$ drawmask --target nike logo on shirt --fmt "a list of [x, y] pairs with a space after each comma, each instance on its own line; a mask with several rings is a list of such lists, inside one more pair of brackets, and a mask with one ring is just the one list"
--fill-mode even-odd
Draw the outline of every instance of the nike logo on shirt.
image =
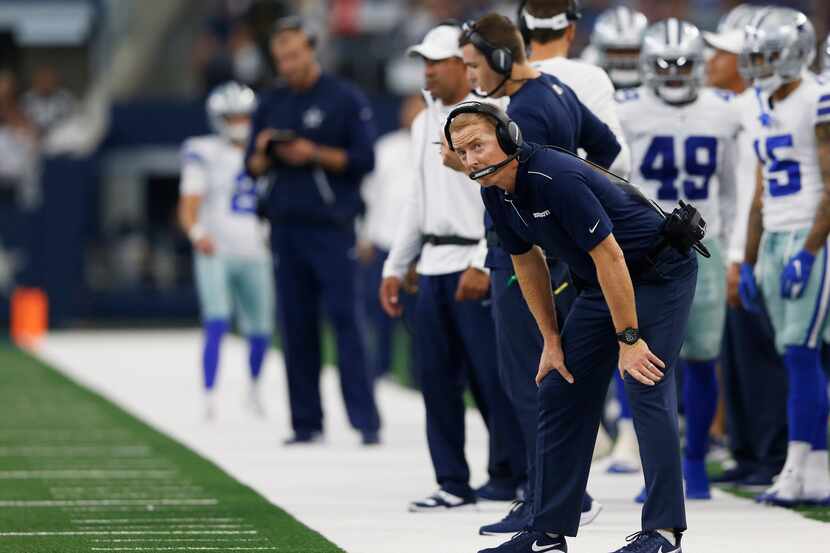
[[[536, 553], [544, 552], [548, 552], [555, 553], [552, 549], [559, 546], [562, 544], [557, 543], [545, 546], [538, 546], [538, 539], [531, 545], [531, 550]], [[564, 553], [560, 550], [558, 550], [558, 553]]]
[[600, 221], [599, 218], [594, 225], [592, 226], [594, 227], [589, 228], [589, 233], [592, 234], [594, 233]]

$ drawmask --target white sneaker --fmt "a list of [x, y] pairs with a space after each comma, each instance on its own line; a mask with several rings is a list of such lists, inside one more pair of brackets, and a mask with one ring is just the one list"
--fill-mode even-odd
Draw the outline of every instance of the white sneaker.
[[611, 455], [611, 462], [607, 471], [613, 474], [622, 474], [635, 473], [641, 471], [641, 465], [639, 449], [637, 438], [632, 419], [620, 419], [618, 422], [618, 434], [617, 441]]
[[211, 392], [207, 392], [204, 397], [204, 419], [207, 421], [213, 421], [216, 417], [216, 407], [215, 394]]
[[258, 384], [252, 383], [249, 389], [245, 403], [246, 407], [256, 416], [260, 418], [266, 418], [267, 414], [262, 401]]
[[600, 425], [593, 453], [592, 460], [593, 461], [604, 458], [611, 454], [613, 442], [604, 427]]
[[826, 450], [813, 450], [808, 455], [805, 469], [804, 486], [802, 498], [805, 503], [820, 505], [830, 505], [830, 459]]
[[591, 501], [590, 508], [581, 512], [579, 526], [584, 526], [592, 523], [597, 517], [603, 509], [603, 505], [599, 502], [592, 499]]
[[802, 500], [804, 488], [804, 478], [800, 471], [785, 467], [784, 471], [778, 476], [774, 484], [765, 492], [756, 497], [757, 502], [789, 507], [799, 504]]

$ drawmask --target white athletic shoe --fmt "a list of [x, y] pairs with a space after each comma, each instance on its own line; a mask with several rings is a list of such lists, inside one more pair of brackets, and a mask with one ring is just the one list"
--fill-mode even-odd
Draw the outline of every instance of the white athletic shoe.
[[259, 387], [257, 383], [251, 383], [247, 396], [245, 404], [248, 409], [256, 416], [260, 418], [266, 418], [267, 413], [262, 402]]
[[637, 438], [632, 419], [620, 419], [618, 422], [618, 434], [617, 441], [611, 455], [611, 462], [607, 472], [614, 474], [622, 474], [635, 473], [641, 471], [641, 465], [639, 449]]
[[584, 526], [592, 523], [597, 517], [603, 509], [603, 505], [599, 502], [592, 499], [590, 504], [590, 508], [581, 512], [579, 526]]
[[805, 503], [819, 505], [830, 505], [830, 459], [826, 450], [819, 450], [817, 451], [811, 451], [808, 455], [805, 469], [804, 486], [802, 498]]
[[776, 481], [768, 490], [756, 497], [756, 502], [770, 504], [787, 507], [791, 507], [798, 504], [802, 501], [804, 489], [804, 478], [802, 472], [786, 467], [778, 477]]
[[592, 458], [593, 461], [604, 458], [611, 454], [613, 442], [604, 427], [600, 425]]
[[204, 397], [204, 419], [207, 421], [213, 421], [216, 417], [216, 405], [215, 394], [211, 392], [207, 392]]

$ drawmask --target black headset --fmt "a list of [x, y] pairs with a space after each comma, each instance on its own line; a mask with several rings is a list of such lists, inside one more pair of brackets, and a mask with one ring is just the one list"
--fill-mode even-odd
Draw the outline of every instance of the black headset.
[[475, 21], [467, 21], [462, 26], [462, 36], [467, 38], [485, 57], [489, 66], [497, 73], [507, 78], [511, 75], [514, 59], [514, 54], [509, 48], [503, 47], [497, 47], [485, 39], [477, 29]]
[[271, 34], [274, 36], [285, 31], [299, 31], [303, 32], [307, 39], [309, 45], [312, 49], [316, 48], [318, 40], [316, 33], [311, 29], [304, 18], [298, 15], [289, 15], [280, 18], [274, 23]]
[[500, 109], [490, 104], [472, 101], [463, 103], [451, 111], [445, 124], [444, 133], [450, 150], [455, 151], [451, 136], [451, 125], [454, 118], [465, 113], [473, 113], [487, 116], [494, 120], [496, 124], [495, 130], [498, 144], [507, 156], [505, 160], [468, 174], [471, 179], [476, 180], [496, 172], [518, 156], [524, 142], [519, 126]]

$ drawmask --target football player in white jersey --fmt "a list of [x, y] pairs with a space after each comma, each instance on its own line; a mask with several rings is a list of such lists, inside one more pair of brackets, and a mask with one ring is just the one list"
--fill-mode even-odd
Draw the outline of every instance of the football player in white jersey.
[[[639, 61], [642, 39], [649, 23], [645, 15], [626, 6], [617, 6], [601, 13], [598, 17], [591, 34], [590, 45], [595, 55], [594, 63], [605, 70], [617, 90], [639, 87], [641, 83]], [[614, 383], [619, 412], [616, 422], [617, 435], [608, 469], [610, 473], [631, 473], [640, 471], [640, 455], [630, 407], [622, 378], [616, 372]]]
[[272, 264], [263, 229], [256, 214], [258, 196], [256, 185], [244, 169], [243, 156], [250, 126], [250, 117], [256, 105], [255, 93], [246, 86], [231, 82], [220, 86], [211, 93], [207, 102], [208, 115], [215, 134], [190, 138], [184, 143], [180, 189], [179, 220], [194, 247], [195, 273], [204, 329], [203, 378], [206, 395], [206, 418], [213, 418], [215, 409], [214, 390], [222, 338], [229, 328], [231, 316], [236, 316], [240, 332], [248, 338], [251, 382], [249, 405], [258, 415], [264, 413], [257, 386], [264, 358], [271, 339], [274, 303]]
[[575, 0], [527, 0], [519, 10], [519, 26], [530, 50], [528, 60], [535, 69], [555, 76], [572, 88], [580, 101], [611, 129], [622, 147], [610, 170], [622, 176], [628, 176], [630, 169], [630, 153], [624, 141], [613, 98], [614, 87], [605, 71], [595, 65], [567, 58], [569, 50], [576, 34], [575, 22], [580, 18], [579, 5]]
[[699, 30], [692, 24], [672, 18], [651, 26], [645, 34], [641, 54], [642, 87], [617, 92], [618, 112], [632, 155], [632, 182], [666, 211], [671, 212], [679, 200], [694, 204], [707, 222], [707, 237], [704, 243], [713, 256], [700, 262], [697, 287], [681, 356], [683, 364], [685, 409], [687, 425], [684, 471], [687, 499], [707, 499], [711, 497], [704, 462], [708, 439], [708, 432], [715, 414], [718, 395], [715, 364], [719, 355], [725, 316], [725, 265], [722, 255], [722, 235], [728, 235], [728, 218], [721, 215], [734, 201], [734, 140], [741, 127], [741, 113], [735, 106], [733, 93], [704, 87], [704, 44]]
[[590, 45], [596, 54], [596, 64], [606, 71], [616, 89], [636, 88], [641, 85], [641, 78], [639, 68], [639, 61], [642, 39], [648, 25], [648, 18], [642, 13], [625, 6], [617, 6], [603, 12], [598, 16], [590, 37]]
[[789, 379], [788, 415], [789, 442], [785, 466], [774, 485], [757, 499], [781, 505], [815, 502], [830, 504], [830, 471], [828, 467], [827, 436], [828, 403], [826, 379], [821, 366], [820, 346], [830, 304], [830, 261], [826, 247], [830, 223], [830, 87], [819, 83], [806, 72], [815, 55], [815, 35], [812, 25], [803, 13], [787, 8], [766, 8], [755, 15], [746, 32], [740, 63], [758, 90], [756, 109], [748, 115], [745, 123], [751, 134], [758, 161], [757, 184], [749, 218], [745, 256], [739, 289], [742, 301], [749, 310], [762, 293], [777, 337], [775, 346], [783, 357]]

